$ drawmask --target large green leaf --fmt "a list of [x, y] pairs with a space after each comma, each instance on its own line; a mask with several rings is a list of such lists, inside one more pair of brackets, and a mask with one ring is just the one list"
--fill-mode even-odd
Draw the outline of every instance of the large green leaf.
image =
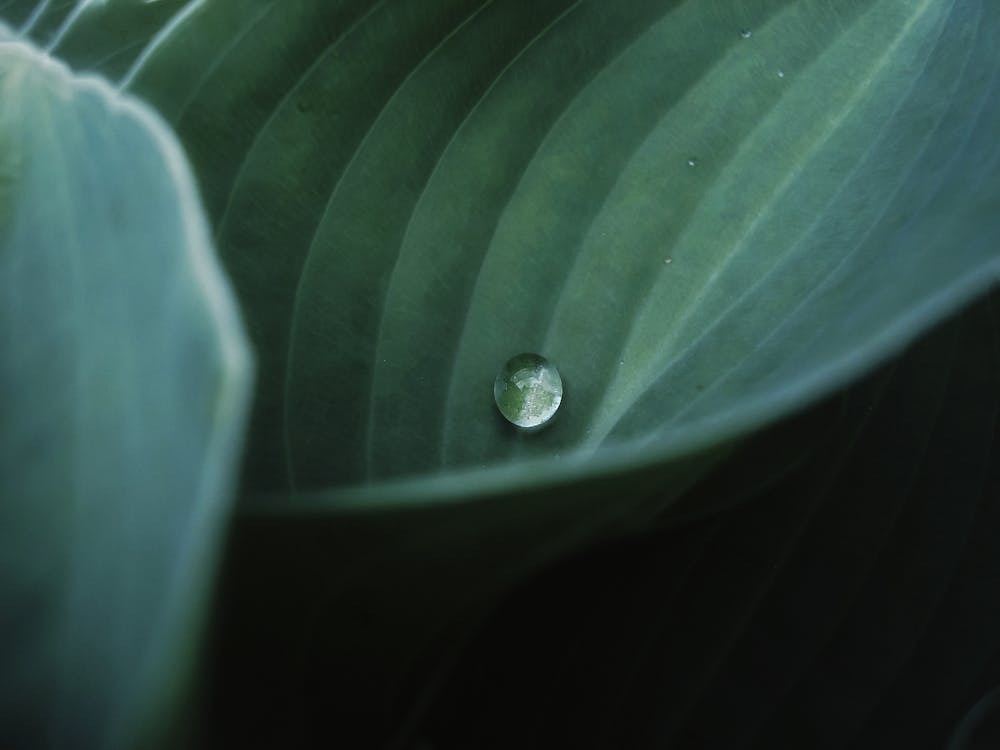
[[3, 668], [0, 677], [0, 723], [5, 747], [148, 747], [188, 688], [203, 610], [229, 502], [245, 418], [251, 369], [247, 346], [229, 288], [221, 277], [190, 170], [176, 140], [148, 108], [95, 79], [74, 77], [62, 65], [9, 34], [0, 39], [0, 311], [0, 637]]
[[[207, 6], [178, 27], [146, 61], [132, 82], [175, 123], [199, 167], [223, 252], [243, 297], [264, 364], [254, 439], [256, 479], [263, 485], [343, 485], [457, 468], [502, 465], [503, 481], [532, 482], [549, 473], [605, 470], [609, 465], [663, 458], [739, 435], [859, 373], [992, 281], [996, 274], [1000, 190], [993, 141], [998, 119], [995, 38], [1000, 12], [990, 3], [894, 0], [699, 2], [481, 4], [455, 1], [435, 3], [230, 3]], [[543, 433], [524, 437], [499, 422], [490, 399], [491, 378], [509, 354], [537, 350], [560, 365], [568, 389], [560, 419]], [[512, 470], [509, 461], [539, 457], [539, 464]], [[456, 483], [465, 494], [489, 472]]]
[[[978, 0], [760, 0], [752, 2], [655, 0], [622, 4], [552, 0], [528, 4], [462, 0], [170, 3], [171, 21], [139, 58], [124, 81], [152, 101], [178, 129], [197, 167], [222, 252], [243, 299], [262, 363], [247, 485], [256, 488], [377, 485], [363, 497], [385, 498], [381, 480], [406, 476], [393, 495], [467, 495], [478, 487], [518, 486], [665, 460], [737, 437], [817, 397], [881, 360], [996, 279], [1000, 236], [1000, 180], [993, 142], [998, 123], [998, 62], [990, 47], [1000, 27], [1000, 8]], [[526, 437], [499, 420], [489, 395], [492, 378], [509, 355], [534, 349], [558, 364], [568, 387], [561, 414], [549, 429]], [[94, 55], [114, 52], [101, 29], [139, 25], [148, 32], [169, 16], [141, 16], [134, 2], [77, 3], [76, 19], [48, 9], [39, 16], [63, 19], [54, 51], [87, 68]]]

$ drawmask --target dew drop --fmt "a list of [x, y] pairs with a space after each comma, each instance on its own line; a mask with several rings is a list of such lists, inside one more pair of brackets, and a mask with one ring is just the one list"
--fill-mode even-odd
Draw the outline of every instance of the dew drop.
[[778, 71], [777, 69], [777, 76], [780, 78], [784, 78], [785, 76], [785, 74], [783, 70], [779, 69]]
[[696, 158], [692, 157], [687, 160], [687, 165], [690, 167], [694, 167], [697, 165], [698, 161]]
[[518, 427], [527, 428], [541, 427], [550, 421], [560, 406], [563, 394], [562, 381], [557, 369], [545, 358], [533, 353], [523, 353], [513, 357], [504, 364], [496, 378], [494, 385], [494, 397], [498, 410], [509, 421]]
[[752, 37], [752, 31], [748, 29], [744, 29], [740, 31], [740, 33], [741, 38], [748, 39]]
[[673, 261], [673, 259], [669, 257], [667, 258], [665, 258], [663, 262], [667, 265], [671, 264]]

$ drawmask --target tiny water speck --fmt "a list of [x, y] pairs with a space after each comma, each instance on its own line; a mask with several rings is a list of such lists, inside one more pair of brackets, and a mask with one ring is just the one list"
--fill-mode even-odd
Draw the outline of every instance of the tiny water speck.
[[687, 165], [690, 167], [694, 167], [696, 166], [698, 162], [696, 158], [692, 157], [687, 160]]
[[752, 37], [752, 31], [748, 29], [744, 29], [740, 31], [740, 33], [741, 38], [748, 39]]
[[663, 262], [668, 265], [672, 263], [673, 261], [673, 259], [669, 257], [667, 258], [665, 258]]
[[563, 391], [562, 380], [555, 366], [542, 356], [532, 353], [523, 353], [510, 358], [501, 369], [494, 382], [494, 397], [498, 410], [510, 423], [523, 428], [538, 428], [549, 422], [557, 411], [562, 401]]
[[780, 78], [784, 78], [785, 74], [781, 69], [777, 70], [777, 76]]

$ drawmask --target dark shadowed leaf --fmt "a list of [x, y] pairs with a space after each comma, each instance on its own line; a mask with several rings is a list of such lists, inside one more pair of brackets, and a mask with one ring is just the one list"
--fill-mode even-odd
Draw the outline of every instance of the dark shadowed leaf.
[[[994, 540], [1000, 529], [1000, 331], [993, 298], [943, 327], [887, 368], [813, 412], [816, 453], [773, 487], [727, 513], [590, 553], [541, 576], [508, 601], [463, 657], [448, 686], [409, 735], [427, 737], [438, 750], [554, 747], [786, 748], [946, 748], [951, 735], [975, 748], [972, 736], [989, 737], [994, 719], [990, 691], [1000, 680], [1000, 601], [996, 595], [1000, 564]], [[782, 456], [802, 432], [782, 429], [760, 441]], [[741, 473], [748, 454], [739, 453], [716, 474]], [[711, 485], [694, 490], [691, 501]]]

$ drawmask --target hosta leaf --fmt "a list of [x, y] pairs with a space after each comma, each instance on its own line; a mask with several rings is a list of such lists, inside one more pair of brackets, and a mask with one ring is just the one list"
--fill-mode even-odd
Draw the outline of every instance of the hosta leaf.
[[[243, 298], [263, 366], [247, 476], [250, 488], [342, 486], [443, 474], [446, 478], [371, 489], [367, 497], [475, 493], [478, 486], [516, 486], [664, 460], [741, 435], [843, 383], [884, 358], [997, 278], [1000, 184], [994, 138], [1000, 117], [994, 37], [1000, 32], [1000, 8], [977, 0], [810, 0], [589, 2], [481, 3], [468, 0], [274, 3], [245, 0], [200, 6], [148, 53], [128, 80], [176, 125], [196, 164], [224, 258]], [[536, 350], [559, 366], [567, 390], [554, 425], [529, 437], [507, 428], [490, 400], [492, 379], [509, 355]], [[447, 483], [453, 471], [489, 467]]]
[[[224, 257], [244, 300], [263, 363], [247, 474], [250, 488], [342, 486], [494, 466], [452, 482], [408, 483], [390, 492], [427, 495], [526, 484], [665, 459], [738, 436], [834, 387], [885, 357], [996, 278], [999, 186], [992, 142], [998, 119], [997, 62], [989, 46], [1000, 22], [994, 5], [978, 0], [760, 0], [744, 3], [648, 0], [623, 6], [555, 0], [526, 5], [452, 0], [167, 2], [83, 2], [34, 5], [30, 31], [78, 66], [107, 69], [99, 60], [130, 60], [123, 82], [149, 98], [177, 128], [195, 161]], [[519, 351], [539, 351], [559, 365], [568, 390], [557, 422], [538, 435], [523, 436], [497, 418], [489, 387], [502, 362]]]
[[176, 140], [149, 109], [95, 79], [77, 77], [26, 42], [0, 39], [0, 310], [0, 624], [3, 669], [0, 678], [0, 725], [5, 746], [147, 747], [187, 687], [244, 426], [250, 373], [248, 350], [229, 289], [220, 274], [193, 180]]

